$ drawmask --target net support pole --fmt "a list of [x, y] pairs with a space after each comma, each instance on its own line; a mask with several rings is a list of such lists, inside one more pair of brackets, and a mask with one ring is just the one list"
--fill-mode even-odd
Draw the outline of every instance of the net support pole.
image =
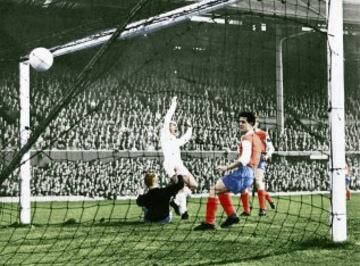
[[327, 0], [327, 13], [328, 27], [327, 31], [328, 57], [328, 89], [329, 111], [330, 155], [330, 168], [332, 197], [331, 200], [331, 237], [334, 242], [343, 242], [347, 240], [346, 204], [345, 195], [345, 126], [344, 103], [344, 69], [343, 38], [343, 1], [339, 0]]
[[[30, 65], [28, 61], [24, 61], [19, 64], [20, 78], [20, 143], [21, 147], [26, 144], [30, 136]], [[20, 187], [20, 222], [23, 224], [31, 224], [31, 190], [30, 183], [31, 175], [30, 154], [29, 150], [22, 158], [21, 162], [19, 175]]]
[[283, 53], [283, 46], [285, 41], [296, 37], [304, 35], [312, 31], [307, 32], [303, 32], [297, 33], [286, 37], [282, 37], [282, 33], [280, 28], [276, 28], [276, 102], [277, 108], [276, 123], [278, 132], [281, 136], [284, 132], [285, 122], [284, 99], [284, 76]]
[[283, 82], [283, 53], [282, 48], [285, 38], [281, 38], [281, 29], [277, 27], [276, 30], [276, 107], [277, 105], [276, 112], [276, 120], [277, 130], [280, 136], [281, 135], [282, 135], [284, 131], [284, 103]]

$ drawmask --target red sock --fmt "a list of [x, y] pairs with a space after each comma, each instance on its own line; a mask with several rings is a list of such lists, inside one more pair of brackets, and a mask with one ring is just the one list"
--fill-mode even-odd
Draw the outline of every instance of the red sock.
[[349, 200], [351, 199], [351, 192], [352, 191], [348, 190], [346, 192], [346, 199]]
[[233, 206], [232, 200], [230, 194], [230, 193], [226, 192], [228, 193], [222, 193], [218, 194], [218, 197], [221, 204], [224, 209], [224, 210], [227, 215], [227, 216], [231, 216], [235, 214], [235, 210]]
[[206, 219], [206, 223], [211, 224], [215, 224], [216, 217], [217, 205], [217, 198], [211, 197], [209, 197], [207, 202]]
[[258, 196], [259, 204], [260, 209], [264, 209], [264, 210], [266, 209], [265, 202], [265, 198], [266, 192], [263, 190], [258, 190], [257, 192]]
[[241, 199], [244, 211], [244, 212], [249, 213], [250, 213], [249, 195], [249, 193], [247, 192], [245, 192], [241, 194]]
[[273, 202], [271, 197], [269, 193], [265, 191], [264, 190], [265, 194], [265, 198], [269, 203], [272, 202]]

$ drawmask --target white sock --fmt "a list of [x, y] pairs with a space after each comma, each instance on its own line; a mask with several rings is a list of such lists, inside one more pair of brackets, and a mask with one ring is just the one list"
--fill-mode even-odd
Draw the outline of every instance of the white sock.
[[179, 207], [179, 209], [180, 215], [181, 215], [187, 211], [187, 192], [183, 190], [179, 191], [176, 195], [174, 201]]

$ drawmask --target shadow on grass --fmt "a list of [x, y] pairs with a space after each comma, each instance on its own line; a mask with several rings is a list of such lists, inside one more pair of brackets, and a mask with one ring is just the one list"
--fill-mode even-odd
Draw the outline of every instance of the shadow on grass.
[[137, 219], [136, 220], [114, 219], [108, 219], [102, 218], [98, 220], [94, 221], [81, 222], [77, 222], [76, 219], [71, 218], [62, 223], [56, 224], [35, 224], [35, 226], [39, 227], [43, 226], [48, 227], [54, 227], [65, 226], [69, 227], [73, 226], [92, 227], [102, 227], [123, 226], [164, 226], [164, 224], [156, 223], [145, 223], [141, 220]]
[[14, 223], [7, 225], [1, 226], [0, 228], [30, 228], [30, 229], [35, 227], [35, 225], [33, 224], [23, 224], [18, 222], [14, 222]]
[[302, 248], [303, 250], [312, 249], [310, 250], [319, 249], [347, 249], [353, 247], [354, 245], [355, 244], [350, 241], [346, 241], [341, 243], [335, 243], [328, 239], [308, 239], [308, 240], [300, 242], [299, 242], [298, 246]]
[[[145, 223], [140, 220], [135, 220], [115, 219], [108, 219], [102, 218], [98, 220], [94, 221], [82, 222], [77, 222], [75, 218], [71, 218], [60, 224], [56, 224], [55, 226], [77, 226], [81, 225], [83, 227], [97, 227], [126, 226], [132, 226], [145, 225], [143, 224]], [[45, 225], [48, 226], [53, 226], [51, 225]]]
[[[222, 259], [214, 261], [213, 265], [219, 265], [235, 263], [242, 262], [247, 262], [251, 264], [252, 261], [257, 261], [263, 259], [274, 257], [296, 252], [301, 251], [312, 250], [310, 251], [319, 250], [355, 250], [356, 243], [349, 241], [342, 243], [333, 243], [330, 239], [322, 238], [316, 238], [312, 239], [308, 239], [303, 241], [298, 241], [286, 243], [283, 245], [279, 245], [275, 247], [270, 251], [259, 253], [261, 252], [251, 252], [244, 256], [239, 254], [229, 258], [226, 256]], [[208, 260], [203, 262], [194, 263], [188, 264], [183, 264], [185, 265], [198, 266], [207, 265], [209, 264]]]
[[[7, 228], [42, 228], [47, 227], [51, 228], [52, 227], [54, 228], [66, 226], [67, 227], [75, 226], [90, 227], [98, 226], [99, 227], [104, 226], [102, 227], [111, 226], [128, 226], [149, 225], [140, 220], [135, 220], [113, 219], [111, 220], [103, 218], [95, 221], [91, 221], [79, 222], [74, 218], [70, 218], [65, 221], [61, 223], [43, 224], [40, 223], [24, 224], [17, 222], [15, 222], [11, 224], [5, 225], [1, 225], [0, 228], [6, 229]], [[159, 224], [150, 224], [153, 225], [161, 225]]]

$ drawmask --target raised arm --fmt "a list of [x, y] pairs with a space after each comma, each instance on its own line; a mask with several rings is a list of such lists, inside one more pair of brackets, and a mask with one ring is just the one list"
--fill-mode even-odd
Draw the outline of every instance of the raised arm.
[[177, 103], [177, 98], [176, 96], [172, 98], [170, 107], [167, 112], [165, 116], [163, 129], [167, 130], [167, 133], [169, 130], [169, 125], [171, 121], [171, 119], [175, 112]]
[[189, 118], [186, 122], [187, 130], [185, 134], [178, 139], [178, 143], [180, 147], [181, 146], [185, 144], [190, 141], [190, 140], [192, 136], [192, 128], [191, 121]]

